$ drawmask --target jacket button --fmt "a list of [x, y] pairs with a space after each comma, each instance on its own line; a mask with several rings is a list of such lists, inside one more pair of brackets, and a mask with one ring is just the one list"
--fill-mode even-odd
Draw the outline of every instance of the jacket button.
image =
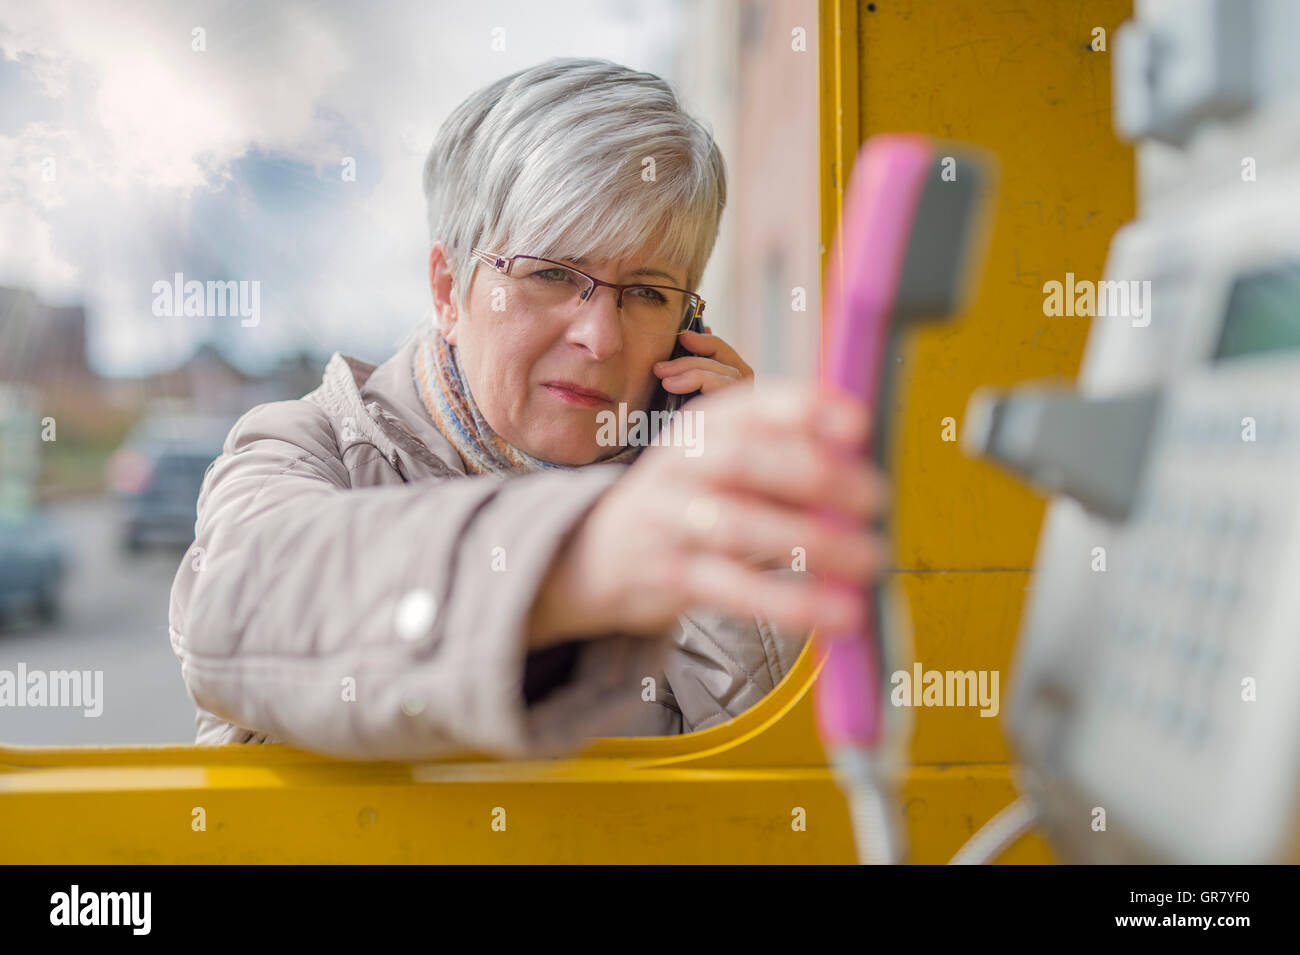
[[417, 716], [425, 709], [425, 702], [416, 697], [412, 696], [408, 696], [403, 699], [401, 703], [401, 708], [406, 715], [411, 716]]
[[437, 609], [435, 597], [428, 589], [418, 588], [407, 592], [399, 602], [396, 609], [395, 625], [398, 636], [407, 641], [417, 641], [428, 633], [436, 617]]

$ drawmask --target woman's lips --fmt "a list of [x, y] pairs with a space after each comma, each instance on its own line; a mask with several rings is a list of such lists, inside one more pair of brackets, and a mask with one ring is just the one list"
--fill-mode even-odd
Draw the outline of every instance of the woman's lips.
[[544, 389], [559, 400], [569, 404], [584, 407], [595, 407], [612, 402], [612, 398], [603, 392], [583, 387], [572, 382], [564, 381], [552, 381], [541, 384]]

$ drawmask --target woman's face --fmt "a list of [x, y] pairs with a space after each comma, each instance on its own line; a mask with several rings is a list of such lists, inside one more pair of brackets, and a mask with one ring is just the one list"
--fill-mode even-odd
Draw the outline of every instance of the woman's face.
[[[622, 402], [628, 412], [648, 409], [659, 384], [652, 365], [669, 357], [676, 339], [625, 331], [612, 288], [598, 287], [572, 318], [531, 310], [511, 288], [518, 280], [482, 265], [474, 270], [465, 314], [457, 314], [451, 289], [451, 272], [441, 242], [433, 248], [430, 263], [435, 309], [442, 333], [458, 350], [472, 396], [490, 427], [507, 442], [535, 457], [560, 465], [581, 466], [610, 455], [619, 449], [597, 444], [598, 414], [606, 409], [617, 415]], [[672, 278], [641, 276], [639, 280], [685, 288], [685, 267], [664, 261], [583, 259], [582, 270], [606, 282], [631, 282], [631, 271], [646, 268], [662, 271]]]

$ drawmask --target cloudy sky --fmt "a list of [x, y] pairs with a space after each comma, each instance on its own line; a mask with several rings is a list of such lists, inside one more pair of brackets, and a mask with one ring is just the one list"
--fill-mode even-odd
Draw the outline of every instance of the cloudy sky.
[[[89, 314], [89, 360], [103, 374], [133, 375], [176, 364], [202, 340], [213, 340], [249, 370], [257, 371], [285, 350], [304, 347], [323, 356], [337, 350], [381, 361], [425, 309], [426, 231], [420, 177], [423, 158], [442, 119], [473, 89], [551, 56], [598, 56], [673, 78], [674, 46], [682, 32], [678, 6], [658, 0], [589, 0], [585, 2], [191, 3], [69, 2], [5, 3], [0, 19], [0, 284], [29, 288], [51, 304], [84, 304]], [[179, 272], [187, 279], [260, 281], [260, 322], [250, 328], [237, 317], [156, 317], [152, 285]], [[342, 179], [343, 157], [355, 158], [356, 181]], [[493, 28], [504, 29], [505, 50], [493, 50]]]

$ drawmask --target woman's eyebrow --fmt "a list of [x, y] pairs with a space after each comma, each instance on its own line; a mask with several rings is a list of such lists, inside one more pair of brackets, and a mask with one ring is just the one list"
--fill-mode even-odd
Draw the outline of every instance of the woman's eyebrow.
[[660, 276], [675, 284], [679, 281], [673, 276], [660, 270], [643, 267], [632, 271], [628, 274], [635, 276]]
[[[658, 276], [666, 279], [673, 284], [679, 281], [672, 275], [661, 270], [646, 267], [642, 267], [631, 271], [627, 274], [633, 276]], [[585, 265], [586, 259], [582, 257], [565, 259], [574, 265], [580, 267]]]

